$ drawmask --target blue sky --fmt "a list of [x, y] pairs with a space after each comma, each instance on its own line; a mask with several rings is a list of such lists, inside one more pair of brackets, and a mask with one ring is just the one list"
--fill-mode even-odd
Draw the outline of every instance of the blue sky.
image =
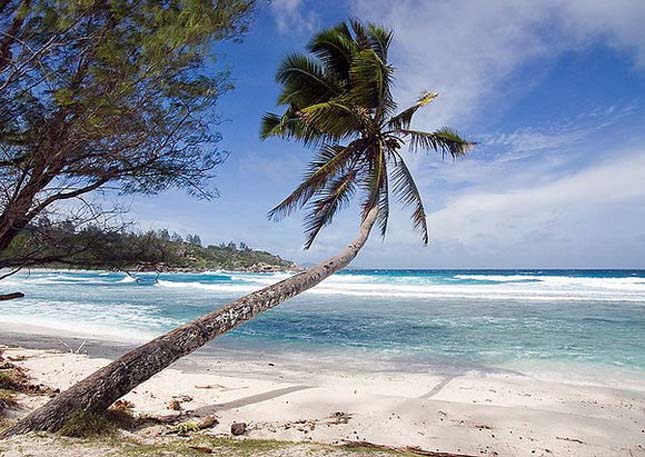
[[132, 200], [132, 216], [142, 228], [168, 227], [183, 234], [198, 232], [205, 243], [241, 241], [303, 263], [314, 262], [341, 249], [354, 234], [359, 223], [357, 209], [350, 208], [322, 233], [312, 250], [303, 252], [302, 214], [277, 223], [267, 221], [266, 213], [297, 184], [313, 151], [282, 140], [259, 141], [258, 123], [264, 112], [274, 110], [278, 88], [273, 79], [278, 62], [286, 53], [302, 49], [314, 31], [355, 15], [394, 28], [396, 36], [390, 57], [397, 68], [396, 95], [402, 106], [410, 104], [423, 89], [437, 91], [441, 96], [417, 116], [416, 127], [428, 130], [447, 125], [481, 144], [468, 158], [454, 162], [430, 155], [408, 156], [429, 213], [431, 244], [424, 248], [411, 230], [406, 210], [395, 212], [385, 241], [374, 235], [353, 266], [384, 268], [645, 268], [645, 32], [645, 2], [638, 0], [505, 0], [416, 0], [354, 0], [323, 2], [307, 0], [277, 0], [262, 5], [251, 31], [241, 44], [218, 44], [219, 66], [229, 66], [237, 88], [220, 102], [222, 147], [232, 153], [213, 182], [222, 196], [210, 202], [198, 201], [176, 191]]

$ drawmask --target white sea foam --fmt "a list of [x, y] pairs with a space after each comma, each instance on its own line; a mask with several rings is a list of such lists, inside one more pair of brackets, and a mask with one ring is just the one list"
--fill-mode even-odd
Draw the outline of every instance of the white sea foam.
[[136, 282], [136, 278], [130, 276], [126, 276], [121, 279], [115, 282], [120, 283], [132, 283]]
[[645, 292], [645, 278], [635, 277], [627, 277], [623, 278], [617, 277], [608, 278], [592, 277], [566, 276], [548, 276], [526, 275], [455, 275], [454, 279], [482, 281], [511, 282], [538, 282], [551, 287], [574, 287], [600, 289], [623, 290], [631, 290]]
[[[293, 306], [276, 310], [276, 321], [268, 316], [242, 328], [235, 338], [269, 344], [273, 341], [298, 345], [305, 340], [313, 352], [323, 341], [336, 351], [370, 350], [374, 346], [384, 358], [406, 356], [442, 360], [457, 360], [461, 355], [495, 361], [515, 357], [530, 360], [548, 359], [554, 354], [586, 364], [601, 359], [615, 367], [621, 365], [644, 365], [637, 341], [641, 306], [645, 305], [645, 278], [623, 274], [610, 277], [556, 274], [516, 273], [506, 275], [462, 272], [458, 274], [413, 272], [400, 273], [363, 271], [334, 275], [304, 294]], [[288, 277], [290, 273], [235, 273], [218, 271], [207, 274], [164, 274], [155, 286], [140, 287], [132, 277], [116, 274], [39, 272], [17, 275], [0, 282], [3, 291], [21, 290], [27, 298], [3, 303], [0, 324], [19, 329], [26, 325], [50, 328], [53, 333], [97, 338], [146, 340], [236, 298]], [[468, 332], [470, 340], [464, 343], [463, 332]], [[595, 335], [591, 342], [586, 335]]]
[[[434, 279], [421, 276], [383, 277], [364, 275], [335, 275], [311, 290], [306, 294], [361, 296], [367, 297], [452, 298], [533, 300], [546, 301], [587, 300], [610, 301], [645, 301], [645, 279], [636, 277], [620, 278], [593, 278], [554, 276], [516, 275], [454, 275], [455, 282], [438, 282]], [[205, 283], [197, 281], [159, 281], [159, 287], [197, 289], [227, 294], [241, 294], [253, 291], [286, 278], [289, 274], [240, 274], [232, 276], [230, 283]], [[495, 281], [495, 284], [464, 283], [463, 280], [478, 281]]]
[[[307, 293], [311, 295], [342, 295], [359, 297], [406, 298], [458, 298], [494, 300], [503, 299], [547, 301], [577, 301], [584, 300], [645, 302], [645, 278], [633, 276], [623, 277], [611, 277], [555, 276], [528, 274], [501, 275], [469, 274], [446, 275], [439, 278], [422, 274], [390, 276], [358, 273], [334, 275]], [[289, 277], [290, 273], [236, 273], [222, 281], [214, 281], [206, 274], [195, 276], [176, 275], [173, 280], [159, 279], [157, 286], [161, 288], [203, 291], [231, 297], [248, 293]], [[128, 276], [118, 279], [101, 276], [90, 277], [72, 274], [40, 273], [29, 276], [16, 276], [3, 281], [3, 285], [14, 287], [25, 286], [62, 285], [72, 283], [89, 286], [93, 284], [122, 284], [135, 287], [135, 279]], [[218, 276], [224, 272], [212, 272]]]
[[260, 285], [255, 286], [251, 284], [240, 284], [218, 283], [204, 283], [197, 281], [188, 281], [184, 282], [163, 280], [159, 280], [157, 285], [161, 287], [177, 289], [198, 289], [219, 292], [238, 293], [249, 292], [263, 287]]

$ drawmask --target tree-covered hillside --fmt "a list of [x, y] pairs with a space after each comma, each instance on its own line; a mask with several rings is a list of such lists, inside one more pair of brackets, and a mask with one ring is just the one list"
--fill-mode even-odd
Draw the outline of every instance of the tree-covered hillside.
[[166, 229], [146, 232], [118, 231], [107, 231], [99, 227], [88, 227], [81, 230], [73, 230], [70, 226], [69, 230], [57, 228], [54, 235], [48, 231], [48, 237], [43, 239], [41, 230], [25, 230], [0, 257], [0, 266], [4, 257], [30, 259], [29, 253], [38, 252], [37, 258], [41, 260], [20, 265], [10, 265], [14, 267], [56, 267], [134, 271], [200, 270], [209, 269], [220, 269], [266, 271], [297, 269], [295, 264], [269, 252], [252, 249], [243, 242], [203, 246], [199, 235], [189, 235], [184, 238], [176, 233], [170, 234]]

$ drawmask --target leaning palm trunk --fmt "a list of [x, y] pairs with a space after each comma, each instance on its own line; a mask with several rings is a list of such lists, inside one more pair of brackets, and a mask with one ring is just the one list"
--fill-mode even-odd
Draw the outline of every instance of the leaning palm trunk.
[[194, 321], [184, 325], [130, 352], [76, 384], [2, 433], [0, 438], [31, 431], [57, 431], [63, 426], [72, 413], [79, 411], [90, 412], [102, 412], [114, 402], [182, 357], [186, 356], [215, 338], [231, 330], [261, 313], [313, 287], [334, 273], [347, 266], [356, 256], [366, 242], [377, 217], [378, 209], [374, 206], [361, 224], [358, 236], [339, 255], [326, 260], [312, 268], [239, 299]]

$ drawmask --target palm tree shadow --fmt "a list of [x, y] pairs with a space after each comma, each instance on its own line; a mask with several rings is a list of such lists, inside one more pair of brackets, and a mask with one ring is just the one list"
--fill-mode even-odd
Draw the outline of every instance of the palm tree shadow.
[[234, 400], [224, 403], [204, 406], [192, 411], [192, 413], [198, 416], [208, 415], [220, 411], [243, 407], [280, 397], [292, 393], [312, 388], [312, 386], [298, 385], [297, 386], [285, 387], [254, 395]]
[[418, 397], [420, 399], [429, 399], [437, 394], [447, 385], [454, 379], [460, 376], [456, 375], [451, 375], [446, 377], [429, 391], [426, 393]]

